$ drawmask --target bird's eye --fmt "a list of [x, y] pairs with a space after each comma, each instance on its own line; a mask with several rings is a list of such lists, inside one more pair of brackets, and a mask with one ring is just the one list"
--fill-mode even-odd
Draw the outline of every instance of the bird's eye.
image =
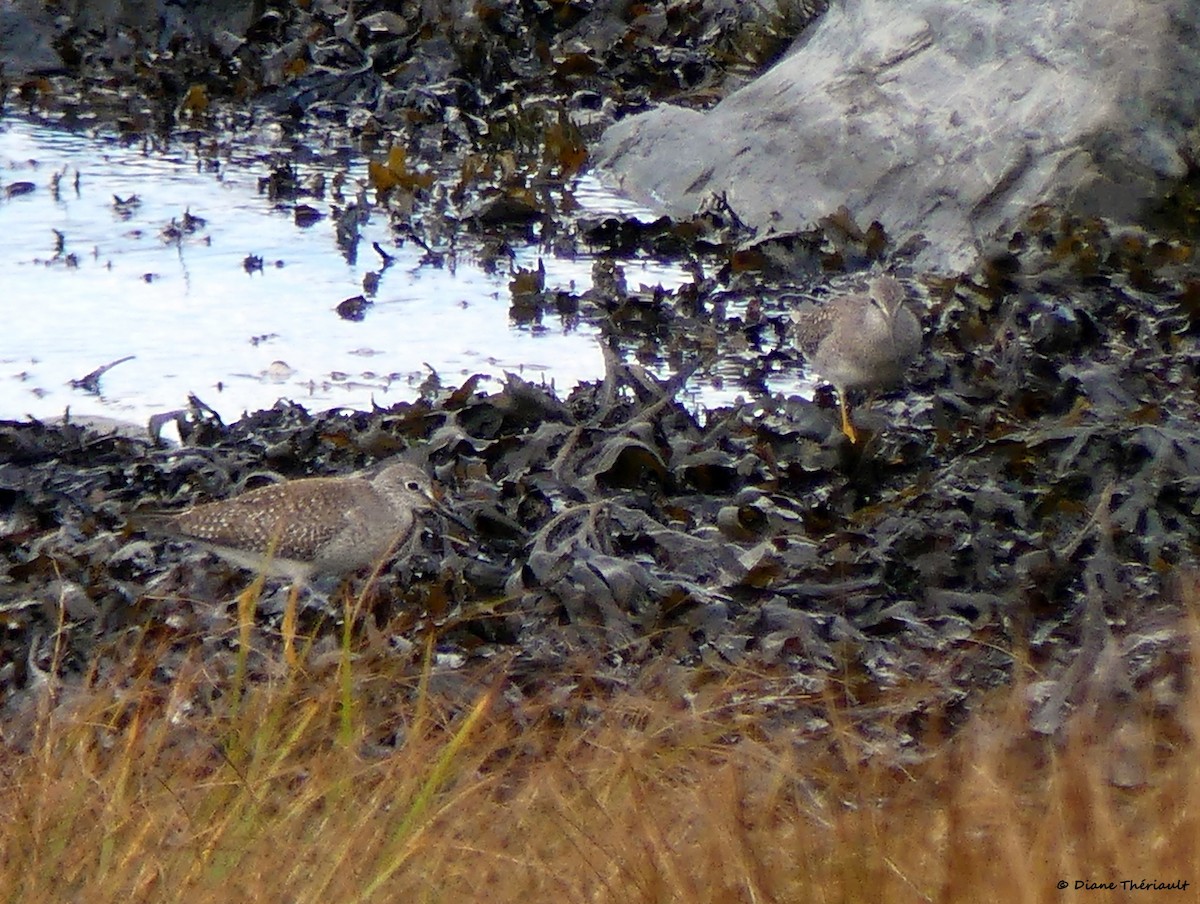
[[421, 487], [420, 483], [415, 480], [411, 480], [406, 483], [406, 488], [411, 491], [420, 491]]

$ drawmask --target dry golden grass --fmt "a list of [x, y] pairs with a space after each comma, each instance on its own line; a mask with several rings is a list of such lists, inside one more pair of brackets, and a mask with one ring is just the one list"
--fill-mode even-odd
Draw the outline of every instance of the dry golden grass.
[[[1019, 688], [999, 695], [919, 767], [904, 771], [860, 755], [862, 748], [833, 705], [825, 709], [834, 728], [819, 740], [768, 728], [750, 701], [762, 679], [700, 686], [685, 705], [678, 694], [644, 692], [607, 699], [601, 716], [581, 727], [557, 717], [549, 704], [497, 705], [495, 689], [464, 705], [439, 696], [438, 683], [389, 672], [385, 656], [340, 663], [323, 675], [286, 674], [213, 700], [201, 662], [181, 672], [167, 692], [149, 679], [151, 656], [131, 657], [129, 674], [94, 683], [38, 717], [26, 751], [0, 750], [0, 887], [6, 900], [24, 902], [465, 902], [902, 902], [925, 901], [1035, 902], [1128, 900], [1123, 890], [1074, 891], [1075, 881], [1196, 880], [1200, 783], [1195, 745], [1200, 703], [1187, 703], [1187, 730], [1167, 733], [1149, 716], [1134, 726], [1154, 759], [1148, 782], [1134, 790], [1117, 789], [1107, 779], [1113, 739], [1078, 725], [1064, 746], [1028, 739]], [[390, 720], [402, 743], [372, 747], [367, 727]]]

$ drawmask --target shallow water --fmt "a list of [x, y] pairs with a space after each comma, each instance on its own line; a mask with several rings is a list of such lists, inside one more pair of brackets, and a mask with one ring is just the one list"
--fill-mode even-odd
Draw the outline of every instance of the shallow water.
[[[550, 317], [533, 327], [510, 321], [509, 272], [492, 272], [463, 256], [452, 267], [427, 265], [411, 241], [397, 248], [384, 209], [374, 209], [363, 226], [356, 260], [348, 261], [336, 244], [334, 222], [328, 215], [307, 229], [296, 226], [290, 204], [276, 206], [259, 187], [273, 150], [289, 150], [282, 135], [266, 130], [250, 142], [210, 150], [205, 138], [161, 147], [95, 132], [71, 131], [10, 116], [0, 119], [0, 189], [31, 182], [29, 193], [0, 193], [0, 418], [102, 416], [143, 424], [153, 414], [184, 407], [191, 392], [228, 420], [288, 397], [311, 409], [366, 408], [412, 399], [433, 370], [445, 384], [456, 385], [475, 372], [488, 376], [479, 386], [498, 385], [506, 370], [567, 392], [578, 382], [602, 377], [603, 364], [594, 326]], [[591, 258], [561, 259], [531, 245], [515, 249], [516, 265], [533, 269], [543, 259], [547, 286], [583, 291], [591, 284]], [[296, 169], [299, 176], [347, 174], [346, 200], [366, 177], [366, 159], [343, 148], [317, 152]], [[380, 269], [374, 241], [397, 259], [383, 274], [374, 304], [361, 322], [343, 320], [334, 310], [342, 300], [361, 294], [364, 274]], [[638, 215], [639, 209], [585, 176], [573, 189], [574, 198], [587, 212]], [[628, 284], [677, 286], [690, 278], [680, 269], [646, 261], [622, 261]], [[735, 395], [702, 381], [688, 391], [693, 405], [720, 405]], [[193, 233], [172, 241], [162, 230], [189, 213], [205, 221]], [[71, 385], [100, 366], [132, 355], [102, 376], [97, 394]], [[248, 272], [243, 263], [249, 254], [264, 259], [261, 272]], [[114, 200], [134, 197], [139, 203], [121, 210]], [[327, 212], [328, 202], [299, 199]]]

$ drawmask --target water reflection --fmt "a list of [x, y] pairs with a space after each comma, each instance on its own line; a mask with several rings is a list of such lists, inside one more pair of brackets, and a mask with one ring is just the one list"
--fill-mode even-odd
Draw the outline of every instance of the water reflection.
[[[0, 331], [0, 418], [98, 414], [142, 423], [153, 413], [182, 407], [193, 392], [228, 420], [288, 397], [316, 411], [339, 406], [362, 408], [413, 398], [432, 370], [451, 385], [478, 371], [499, 382], [506, 370], [568, 390], [578, 381], [601, 377], [603, 367], [594, 326], [551, 318], [535, 326], [514, 326], [509, 317], [508, 272], [492, 272], [461, 257], [454, 266], [432, 266], [411, 242], [397, 247], [384, 211], [372, 211], [362, 225], [359, 253], [351, 263], [338, 249], [332, 217], [299, 229], [291, 209], [277, 208], [259, 188], [269, 145], [235, 146], [212, 156], [184, 143], [158, 148], [6, 117], [0, 121], [0, 186], [31, 182], [33, 191], [0, 196], [0, 269], [5, 323]], [[372, 305], [360, 322], [343, 319], [335, 312], [341, 301], [363, 293], [363, 277], [379, 267], [374, 241], [396, 259], [383, 273]], [[348, 172], [350, 197], [355, 179], [365, 179], [365, 161], [334, 151], [296, 167], [300, 178]], [[581, 291], [590, 285], [591, 260], [544, 257], [548, 284]], [[628, 283], [677, 285], [689, 277], [671, 268], [626, 261]], [[622, 203], [587, 181], [575, 193], [581, 205], [616, 212]], [[99, 395], [70, 385], [99, 366], [133, 355], [101, 377]], [[516, 249], [516, 265], [535, 268], [541, 249]]]

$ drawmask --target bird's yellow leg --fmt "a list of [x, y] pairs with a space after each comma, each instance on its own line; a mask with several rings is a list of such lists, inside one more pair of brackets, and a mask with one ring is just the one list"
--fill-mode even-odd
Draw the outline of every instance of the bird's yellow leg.
[[300, 588], [300, 581], [295, 581], [289, 589], [287, 600], [285, 606], [281, 628], [284, 648], [284, 658], [287, 665], [293, 668], [297, 666], [299, 661], [295, 649], [295, 642], [297, 618], [298, 600]]
[[251, 632], [254, 622], [255, 612], [260, 598], [264, 583], [263, 577], [260, 575], [244, 590], [239, 593], [236, 597], [238, 617], [239, 639], [241, 649], [248, 650], [251, 642]]
[[232, 709], [235, 713], [239, 710], [248, 670], [248, 660], [255, 613], [264, 582], [260, 574], [249, 587], [239, 593], [235, 598], [237, 609], [239, 642], [235, 662], [235, 673], [233, 685]]
[[851, 443], [857, 445], [858, 441], [858, 434], [856, 429], [852, 422], [850, 415], [850, 407], [844, 390], [838, 392], [839, 405], [841, 416], [841, 428], [844, 435], [849, 439]]

